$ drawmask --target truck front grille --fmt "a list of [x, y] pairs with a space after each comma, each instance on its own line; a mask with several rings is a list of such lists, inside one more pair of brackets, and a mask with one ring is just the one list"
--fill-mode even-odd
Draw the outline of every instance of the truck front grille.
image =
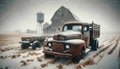
[[52, 50], [55, 52], [63, 52], [64, 50], [64, 44], [62, 43], [52, 43]]

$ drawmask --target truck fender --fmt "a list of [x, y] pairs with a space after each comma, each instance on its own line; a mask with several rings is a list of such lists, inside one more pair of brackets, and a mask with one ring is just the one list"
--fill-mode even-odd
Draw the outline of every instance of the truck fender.
[[41, 47], [42, 45], [40, 41], [34, 41], [32, 44], [32, 49], [35, 50], [37, 46], [38, 47]]
[[85, 42], [81, 44], [79, 44], [79, 51], [81, 51], [83, 49], [85, 52], [86, 46]]

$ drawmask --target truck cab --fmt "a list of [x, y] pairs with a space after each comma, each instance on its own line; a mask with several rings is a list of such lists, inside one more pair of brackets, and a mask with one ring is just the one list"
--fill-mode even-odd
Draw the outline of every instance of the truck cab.
[[97, 39], [95, 38], [98, 38], [100, 35], [100, 25], [98, 25], [92, 22], [92, 23], [79, 22], [73, 21], [74, 22], [69, 22], [65, 23], [63, 27], [62, 32], [59, 33], [54, 35], [53, 37], [45, 40], [44, 44], [43, 48], [44, 46], [44, 52], [43, 50], [45, 57], [48, 57], [52, 55], [52, 56], [59, 57], [67, 57], [72, 59], [74, 61], [72, 62], [77, 62], [77, 63], [79, 62], [81, 58], [83, 58], [85, 54], [87, 51], [87, 49], [96, 50], [97, 50], [98, 46], [98, 44], [99, 44]]

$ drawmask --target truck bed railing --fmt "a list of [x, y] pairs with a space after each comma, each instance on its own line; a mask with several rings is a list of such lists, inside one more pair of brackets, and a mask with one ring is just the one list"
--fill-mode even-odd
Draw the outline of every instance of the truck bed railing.
[[91, 25], [90, 23], [90, 28], [89, 26], [91, 36], [89, 36], [93, 39], [101, 37], [100, 36], [100, 25], [98, 25], [93, 22], [92, 23]]

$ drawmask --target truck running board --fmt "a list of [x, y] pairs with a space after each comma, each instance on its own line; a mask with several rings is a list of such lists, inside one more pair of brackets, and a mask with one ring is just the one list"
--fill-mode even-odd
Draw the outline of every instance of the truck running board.
[[92, 49], [87, 48], [85, 52], [86, 53], [87, 53]]

